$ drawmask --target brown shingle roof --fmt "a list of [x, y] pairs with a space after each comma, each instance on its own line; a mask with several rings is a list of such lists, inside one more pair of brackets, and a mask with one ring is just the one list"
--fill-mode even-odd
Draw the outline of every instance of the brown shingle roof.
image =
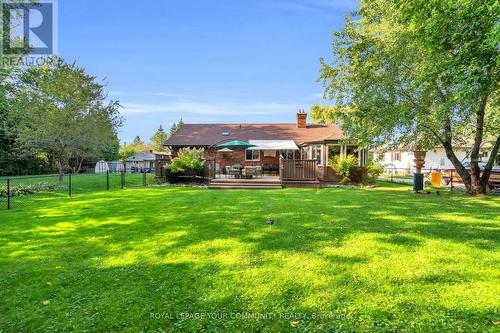
[[[296, 124], [184, 124], [166, 143], [167, 146], [208, 146], [231, 140], [281, 140], [292, 139], [299, 145], [306, 143], [320, 142], [332, 140], [340, 140], [345, 138], [341, 130], [335, 125], [308, 125], [307, 128], [297, 128]], [[223, 132], [229, 132], [229, 136], [224, 136]]]

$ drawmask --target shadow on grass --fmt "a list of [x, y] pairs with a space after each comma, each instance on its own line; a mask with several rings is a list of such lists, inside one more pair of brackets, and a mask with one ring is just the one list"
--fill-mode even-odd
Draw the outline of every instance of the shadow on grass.
[[[100, 330], [122, 330], [133, 327], [175, 330], [289, 330], [291, 320], [266, 321], [216, 320], [207, 319], [158, 321], [148, 318], [151, 312], [167, 312], [173, 314], [185, 312], [302, 312], [311, 314], [321, 310], [350, 316], [337, 322], [300, 320], [303, 329], [383, 330], [423, 329], [435, 326], [437, 330], [452, 330], [491, 326], [492, 307], [457, 311], [419, 297], [418, 290], [409, 295], [415, 299], [412, 308], [405, 303], [409, 290], [476, 281], [490, 278], [460, 271], [460, 263], [446, 271], [430, 272], [413, 277], [397, 279], [390, 276], [374, 280], [362, 274], [379, 253], [369, 250], [362, 252], [351, 244], [354, 238], [374, 235], [369, 244], [391, 254], [412, 252], [430, 241], [444, 241], [461, 246], [465, 244], [476, 251], [497, 249], [499, 245], [498, 201], [446, 195], [440, 197], [418, 196], [395, 190], [353, 190], [215, 191], [184, 189], [140, 189], [78, 196], [69, 201], [51, 200], [35, 202], [31, 210], [0, 213], [4, 222], [0, 228], [0, 265], [5, 273], [0, 280], [2, 299], [9, 299], [0, 309], [9, 314], [0, 326], [15, 330], [28, 330], [41, 323], [47, 327], [53, 322], [57, 331], [73, 327]], [[376, 294], [385, 292], [384, 303], [393, 297], [398, 300], [394, 305], [371, 303]], [[277, 223], [270, 229], [267, 224], [267, 217], [273, 217]], [[334, 252], [341, 247], [352, 250], [347, 253]], [[40, 306], [48, 298], [52, 305]]]

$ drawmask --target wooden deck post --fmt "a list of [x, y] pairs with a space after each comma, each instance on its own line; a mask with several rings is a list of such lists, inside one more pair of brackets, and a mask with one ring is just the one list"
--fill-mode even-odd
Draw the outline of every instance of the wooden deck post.
[[327, 179], [328, 175], [328, 169], [327, 152], [327, 145], [325, 144], [323, 144], [323, 179]]

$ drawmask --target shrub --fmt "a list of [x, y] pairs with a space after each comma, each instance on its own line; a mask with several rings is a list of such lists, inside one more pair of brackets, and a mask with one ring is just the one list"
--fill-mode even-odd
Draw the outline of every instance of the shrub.
[[[61, 185], [41, 183], [37, 184], [29, 184], [10, 186], [10, 197], [22, 196], [27, 195], [31, 195], [39, 192], [54, 191], [62, 187]], [[0, 189], [0, 197], [7, 197], [7, 189]]]
[[202, 159], [203, 159], [204, 151], [203, 149], [194, 149], [184, 148], [179, 151], [178, 156], [172, 160], [172, 162], [166, 169], [167, 178], [172, 174], [184, 174], [194, 176], [203, 170], [204, 165]]
[[172, 171], [171, 165], [166, 165], [164, 166], [165, 172], [165, 179], [166, 179], [168, 183], [173, 183], [177, 181], [177, 174]]
[[367, 166], [366, 165], [367, 173], [367, 179], [368, 183], [373, 183], [377, 180], [380, 175], [384, 170], [385, 169], [381, 166], [377, 164], [372, 161], [371, 160]]
[[347, 184], [353, 181], [352, 180], [351, 176], [359, 170], [357, 157], [356, 159], [353, 155], [349, 155], [346, 157], [336, 156], [329, 161], [329, 165], [340, 177], [342, 184]]

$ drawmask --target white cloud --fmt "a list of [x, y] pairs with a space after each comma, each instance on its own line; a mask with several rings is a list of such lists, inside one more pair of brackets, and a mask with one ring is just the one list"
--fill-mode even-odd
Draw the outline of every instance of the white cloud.
[[270, 4], [283, 8], [291, 10], [303, 11], [321, 13], [325, 14], [325, 10], [335, 10], [344, 12], [348, 12], [356, 10], [358, 8], [358, 4], [357, 0], [308, 0], [304, 1], [300, 0], [285, 0], [276, 2]]
[[121, 91], [110, 91], [109, 90], [108, 95], [113, 96], [119, 96], [123, 95], [123, 92]]
[[131, 103], [123, 102], [122, 114], [164, 114], [193, 115], [211, 115], [215, 116], [222, 115], [266, 115], [280, 113], [289, 113], [301, 107], [293, 104], [272, 102], [262, 103], [247, 103], [225, 102], [203, 102], [181, 101], [174, 101], [170, 102], [150, 103]]
[[312, 99], [322, 99], [323, 97], [323, 93], [313, 93], [308, 96]]
[[168, 97], [179, 98], [183, 98], [187, 99], [195, 97], [192, 95], [182, 94], [172, 93], [158, 92], [154, 92], [156, 93], [151, 93], [148, 95], [155, 96]]

